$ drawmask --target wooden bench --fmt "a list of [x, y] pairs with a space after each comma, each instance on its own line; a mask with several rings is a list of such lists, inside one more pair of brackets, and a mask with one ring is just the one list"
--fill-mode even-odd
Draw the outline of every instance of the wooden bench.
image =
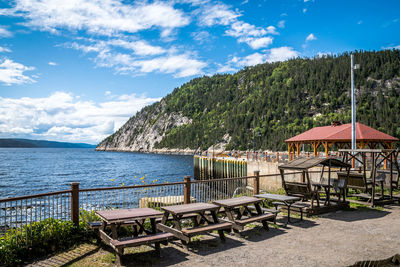
[[110, 241], [110, 245], [116, 250], [121, 248], [132, 247], [151, 244], [154, 243], [160, 243], [166, 241], [172, 240], [174, 237], [174, 235], [170, 233], [164, 233], [160, 232], [155, 234], [137, 237], [130, 238], [126, 238], [119, 240], [112, 240]]
[[232, 226], [232, 224], [228, 222], [221, 222], [223, 223], [209, 224], [209, 225], [192, 228], [188, 228], [182, 229], [182, 233], [188, 236], [189, 237], [204, 233], [220, 230], [225, 230], [230, 231]]
[[295, 196], [300, 197], [304, 200], [306, 200], [310, 199], [312, 208], [314, 205], [314, 200], [316, 200], [317, 204], [317, 206], [320, 206], [319, 199], [319, 192], [317, 191], [312, 190], [311, 185], [311, 183], [288, 182], [284, 182], [284, 188], [288, 196]]
[[308, 207], [308, 204], [299, 202], [294, 203], [290, 205], [288, 205], [288, 203], [277, 201], [272, 202], [272, 204], [277, 207], [280, 206], [285, 206], [288, 211], [288, 215], [289, 215], [291, 210], [292, 211], [300, 212], [300, 216], [301, 216], [300, 220], [303, 220], [303, 216], [304, 208]]
[[[273, 219], [274, 224], [276, 224], [276, 218], [279, 212], [280, 212], [280, 208], [273, 209], [262, 207], [261, 206], [261, 210], [265, 213], [270, 213], [274, 215], [275, 215]], [[248, 208], [252, 210], [256, 210], [256, 207], [254, 206], [248, 206]]]
[[[253, 222], [261, 222], [266, 221], [271, 219], [275, 219], [276, 215], [274, 214], [268, 213], [270, 214], [264, 214], [258, 215], [243, 219], [239, 219], [235, 220], [235, 222], [241, 229], [239, 230], [243, 230], [245, 225], [246, 225]], [[267, 223], [266, 225], [268, 225]]]
[[346, 187], [358, 190], [360, 190], [365, 193], [370, 193], [372, 189], [373, 184], [371, 179], [367, 179], [364, 175], [365, 174], [361, 173], [350, 172], [348, 178], [347, 178], [347, 173], [345, 172], [337, 172], [338, 178], [339, 179], [347, 179], [347, 183]]

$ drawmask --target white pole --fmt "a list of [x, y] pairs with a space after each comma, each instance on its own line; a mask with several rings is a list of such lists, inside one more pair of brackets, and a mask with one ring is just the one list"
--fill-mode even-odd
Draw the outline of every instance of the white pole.
[[356, 149], [356, 104], [354, 82], [354, 69], [353, 54], [351, 54], [351, 103], [352, 123], [352, 149]]

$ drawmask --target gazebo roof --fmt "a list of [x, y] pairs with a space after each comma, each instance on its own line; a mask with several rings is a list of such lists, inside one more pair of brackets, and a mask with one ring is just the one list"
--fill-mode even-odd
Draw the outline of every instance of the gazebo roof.
[[349, 168], [352, 166], [335, 158], [300, 158], [295, 160], [294, 160], [282, 165], [278, 166], [278, 169], [305, 170], [320, 165], [327, 166], [331, 165], [331, 167], [342, 167]]
[[[339, 125], [336, 126], [332, 125], [330, 126], [316, 127], [284, 141], [287, 142], [299, 142], [322, 141], [351, 142], [351, 123]], [[367, 126], [361, 123], [356, 123], [356, 141], [375, 141], [379, 142], [384, 141], [399, 141], [399, 139], [389, 135]]]

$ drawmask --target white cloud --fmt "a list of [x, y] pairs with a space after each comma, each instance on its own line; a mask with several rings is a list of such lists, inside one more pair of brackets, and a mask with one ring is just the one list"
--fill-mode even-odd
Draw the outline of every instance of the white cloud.
[[165, 53], [166, 51], [165, 49], [159, 46], [153, 46], [142, 40], [136, 41], [128, 41], [121, 39], [113, 39], [103, 43], [110, 45], [120, 47], [131, 50], [137, 55], [145, 56], [152, 55], [157, 55]]
[[207, 26], [212, 26], [217, 24], [220, 25], [228, 25], [236, 21], [240, 14], [237, 13], [231, 10], [230, 9], [227, 5], [223, 4], [218, 4], [216, 5], [205, 5], [201, 10], [201, 14], [199, 19], [199, 23], [202, 25]]
[[1, 25], [0, 26], [0, 37], [11, 37], [13, 35], [12, 32], [11, 32], [5, 27]]
[[202, 70], [207, 64], [203, 62], [195, 59], [190, 58], [190, 56], [186, 54], [179, 55], [169, 55], [164, 57], [160, 57], [148, 60], [136, 61], [132, 65], [140, 68], [140, 72], [146, 73], [156, 71], [164, 73], [174, 73], [174, 77], [180, 78], [181, 77], [186, 77], [196, 75], [203, 73]]
[[13, 61], [9, 59], [5, 58], [6, 59], [0, 60], [0, 82], [4, 83], [6, 85], [19, 84], [35, 82], [32, 78], [24, 74], [27, 70], [28, 71], [34, 70], [34, 67], [29, 67], [19, 63]]
[[55, 62], [51, 61], [47, 63], [49, 64], [47, 65], [54, 66], [55, 66], [59, 65]]
[[280, 34], [275, 30], [277, 29], [273, 26], [269, 26], [268, 28], [267, 26], [267, 33], [270, 34], [276, 34], [274, 35]]
[[103, 35], [114, 35], [118, 33], [135, 33], [139, 31], [155, 28], [172, 28], [181, 27], [189, 24], [190, 20], [182, 11], [175, 9], [169, 3], [158, 1], [151, 3], [144, 2], [134, 5], [127, 4], [124, 2], [116, 0], [77, 0], [65, 1], [43, 0], [16, 0], [13, 8], [0, 10], [2, 14], [24, 17], [27, 21], [23, 23], [29, 27], [45, 31], [56, 32], [66, 28], [70, 30], [85, 30], [91, 33]]
[[261, 27], [256, 27], [256, 26], [240, 20], [238, 18], [242, 15], [237, 11], [233, 11], [228, 5], [222, 4], [216, 4], [212, 5], [208, 3], [209, 4], [204, 5], [197, 10], [199, 25], [211, 27], [209, 26], [221, 25], [229, 27], [225, 32], [226, 35], [236, 38], [239, 43], [245, 43], [254, 49], [258, 49], [266, 46], [272, 43], [272, 37], [266, 37], [267, 34], [277, 34], [275, 26], [270, 26], [265, 29]]
[[307, 8], [303, 8], [302, 12], [303, 10], [303, 13], [305, 13], [307, 12]]
[[133, 115], [143, 107], [161, 99], [157, 98], [148, 98], [144, 96], [128, 95], [123, 95], [118, 97], [114, 100], [97, 104], [91, 101], [82, 101], [77, 97], [69, 93], [61, 92], [56, 92], [48, 97], [42, 98], [32, 98], [26, 97], [18, 99], [0, 97], [0, 136], [55, 140], [60, 141], [97, 143], [113, 132], [117, 130]]
[[274, 48], [270, 49], [269, 52], [267, 59], [268, 62], [284, 61], [290, 59], [297, 57], [298, 57], [299, 53], [291, 48], [293, 47], [289, 47], [285, 46], [286, 47], [282, 47]]
[[0, 53], [5, 52], [11, 52], [11, 50], [10, 49], [6, 47], [1, 47], [0, 45]]
[[75, 43], [70, 44], [69, 47], [88, 53], [92, 52], [97, 53], [96, 57], [93, 59], [97, 66], [102, 67], [107, 67], [115, 69], [118, 73], [129, 74], [157, 72], [173, 74], [174, 77], [186, 77], [204, 73], [202, 69], [206, 67], [207, 64], [199, 60], [194, 58], [188, 53], [180, 54], [174, 49], [169, 50], [167, 55], [148, 58], [136, 57], [134, 55], [120, 52], [112, 51], [108, 44], [114, 42], [103, 42], [99, 42], [86, 45]]
[[316, 56], [318, 58], [322, 58], [330, 56], [332, 56], [332, 53], [330, 52], [318, 52]]
[[356, 23], [359, 25], [360, 25], [364, 22], [361, 20], [360, 20]]
[[399, 49], [400, 51], [400, 45], [392, 45], [394, 44], [387, 46], [386, 47], [382, 46], [382, 49], [389, 49], [390, 50], [395, 49]]
[[107, 96], [111, 95], [111, 91], [106, 91], [105, 94], [105, 96]]
[[201, 31], [199, 32], [195, 32], [191, 33], [192, 38], [201, 44], [205, 43], [209, 41], [210, 41], [211, 36], [210, 35], [207, 31]]
[[317, 39], [313, 33], [311, 33], [306, 37], [305, 41], [307, 42], [315, 40], [317, 40]]
[[282, 20], [278, 22], [277, 26], [280, 28], [285, 28], [285, 20]]
[[247, 38], [244, 40], [251, 48], [255, 49], [264, 48], [262, 47], [266, 47], [271, 44], [272, 44], [273, 39], [270, 37], [264, 37], [260, 38]]
[[237, 71], [240, 67], [251, 66], [267, 62], [283, 61], [297, 57], [300, 54], [291, 47], [279, 47], [277, 48], [273, 48], [263, 51], [266, 53], [255, 53], [248, 55], [244, 57], [239, 57], [235, 56], [224, 65], [219, 65], [219, 68], [217, 72], [230, 72]]

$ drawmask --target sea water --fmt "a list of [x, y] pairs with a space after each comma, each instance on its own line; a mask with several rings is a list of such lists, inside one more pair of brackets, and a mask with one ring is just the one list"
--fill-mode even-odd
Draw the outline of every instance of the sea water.
[[50, 192], [70, 189], [70, 182], [80, 182], [80, 188], [89, 188], [122, 186], [183, 181], [183, 177], [187, 175], [193, 176], [193, 156], [152, 154], [120, 152], [102, 152], [84, 148], [0, 148], [0, 199], [4, 198]]

